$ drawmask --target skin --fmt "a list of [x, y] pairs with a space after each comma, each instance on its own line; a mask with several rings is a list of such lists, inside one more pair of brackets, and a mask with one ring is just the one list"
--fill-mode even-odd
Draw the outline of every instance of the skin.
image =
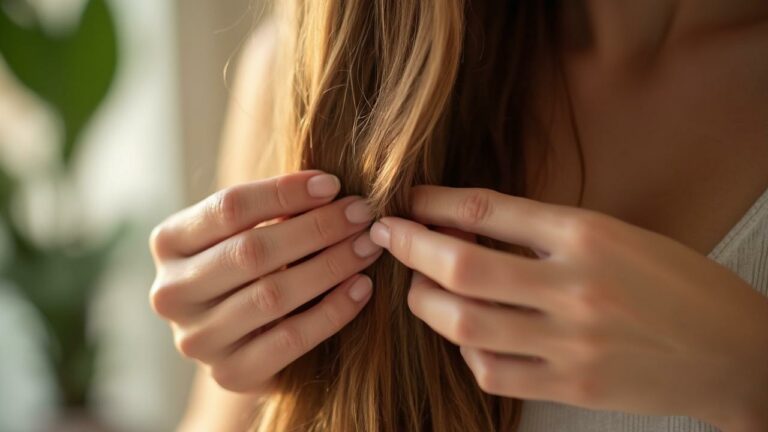
[[[551, 120], [548, 155], [540, 154], [544, 145], [531, 137], [524, 143], [528, 146], [531, 185], [536, 185], [525, 195], [541, 201], [592, 209], [673, 238], [707, 255], [768, 186], [768, 102], [768, 34], [766, 2], [758, 2], [762, 10], [756, 10], [751, 1], [657, 2], [603, 1], [585, 2], [588, 24], [565, 16], [566, 40], [573, 41], [564, 54], [565, 67], [584, 155], [586, 174], [580, 170], [573, 129], [560, 86], [553, 85], [549, 77], [543, 77], [538, 84], [535, 110], [541, 121]], [[583, 202], [579, 203], [579, 187], [583, 176], [585, 181]], [[672, 20], [669, 31], [657, 25]]]
[[[260, 392], [267, 388], [273, 376], [284, 367], [336, 332], [359, 312], [371, 295], [371, 279], [358, 273], [381, 256], [381, 248], [372, 243], [365, 230], [372, 218], [366, 203], [360, 197], [346, 197], [327, 205], [339, 192], [340, 184], [336, 177], [316, 171], [304, 172], [248, 183], [223, 190], [190, 208], [172, 216], [154, 230], [149, 242], [159, 271], [150, 294], [151, 304], [157, 314], [171, 321], [177, 349], [185, 356], [207, 365], [214, 380], [225, 389], [237, 392]], [[286, 317], [289, 312], [328, 290], [327, 296], [307, 311]], [[291, 267], [285, 266], [318, 252], [315, 256]], [[288, 218], [264, 225], [279, 218]]]
[[[704, 257], [741, 217], [768, 184], [768, 28], [765, 2], [755, 0], [649, 1], [588, 0], [564, 3], [565, 67], [587, 169], [583, 202], [579, 202], [580, 171], [572, 125], [558, 86], [542, 73], [532, 110], [539, 118], [551, 120], [550, 147], [542, 154], [533, 137], [525, 138], [530, 180], [537, 187], [516, 198], [484, 190], [416, 187], [413, 221], [386, 218], [374, 226], [372, 238], [416, 271], [408, 301], [413, 313], [461, 349], [480, 386], [490, 393], [531, 399], [549, 399], [591, 408], [612, 408], [635, 413], [687, 414], [732, 432], [768, 430], [768, 301], [728, 270]], [[300, 210], [323, 211], [341, 243], [333, 253], [351, 257], [351, 242], [369, 225], [345, 225], [342, 207], [333, 207], [333, 197], [310, 199], [303, 185], [318, 172], [293, 174], [256, 183], [251, 176], [260, 154], [253, 144], [267, 140], [268, 113], [256, 101], [268, 101], [270, 77], [267, 74], [271, 47], [269, 34], [257, 35], [242, 64], [226, 131], [221, 165], [223, 192], [170, 218], [155, 230], [151, 244], [159, 272], [150, 298], [157, 312], [170, 321], [179, 349], [201, 364], [182, 431], [243, 431], [258, 396], [268, 389], [270, 374], [350, 320], [365, 304], [354, 302], [344, 293], [370, 258], [356, 260], [354, 265], [324, 277], [321, 270], [305, 270], [286, 279], [281, 267], [299, 256], [283, 256], [258, 269], [232, 257], [234, 240], [269, 234], [274, 240], [291, 230], [280, 229], [289, 222], [304, 229], [302, 253], [323, 250], [334, 242], [320, 240], [310, 217], [285, 218]], [[270, 268], [283, 274], [284, 281], [325, 281], [310, 290], [314, 294], [330, 290], [321, 312], [284, 318], [279, 307], [263, 308], [270, 296], [237, 296], [239, 288], [258, 291], [253, 281]], [[539, 260], [488, 250], [472, 243], [473, 233], [525, 245], [540, 252]], [[288, 184], [297, 196], [285, 197], [297, 207], [265, 213], [253, 209], [280, 208], [263, 190], [274, 191], [274, 184]], [[233, 207], [254, 210], [241, 218], [216, 218], [214, 210], [223, 196], [238, 196]], [[273, 362], [268, 352], [276, 346], [293, 347]], [[239, 366], [248, 361], [269, 366], [254, 377], [252, 368]], [[235, 325], [248, 310], [247, 326]], [[279, 224], [249, 229], [264, 221]]]
[[[726, 431], [763, 431], [768, 425], [768, 300], [727, 269], [675, 241], [597, 212], [550, 204], [484, 190], [423, 186], [415, 188], [412, 209], [416, 222], [391, 216], [380, 220], [371, 227], [371, 238], [416, 272], [407, 299], [411, 311], [442, 336], [457, 344], [483, 391], [501, 396], [556, 401], [587, 408], [665, 415], [687, 415], [704, 420]], [[444, 226], [536, 249], [541, 259], [531, 259], [491, 249], [429, 229], [426, 225]]]

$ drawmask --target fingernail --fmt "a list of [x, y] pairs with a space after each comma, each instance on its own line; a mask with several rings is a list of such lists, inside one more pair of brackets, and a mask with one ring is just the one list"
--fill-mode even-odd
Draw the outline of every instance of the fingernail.
[[354, 202], [347, 207], [345, 211], [345, 214], [348, 221], [354, 224], [359, 224], [366, 223], [372, 220], [372, 215], [370, 209], [368, 205], [365, 201], [361, 199]]
[[320, 174], [310, 178], [307, 182], [307, 189], [310, 196], [317, 198], [326, 198], [334, 196], [340, 191], [340, 181], [336, 176], [329, 174]]
[[356, 302], [360, 302], [364, 300], [369, 296], [372, 291], [372, 281], [367, 277], [363, 276], [353, 283], [353, 284], [349, 289], [348, 294], [351, 299]]
[[390, 248], [390, 230], [388, 226], [381, 222], [377, 222], [373, 224], [370, 230], [370, 237], [373, 242], [380, 246], [386, 248]]
[[356, 239], [353, 243], [353, 250], [355, 254], [362, 258], [366, 258], [372, 256], [381, 250], [381, 247], [376, 244], [372, 242], [369, 233], [364, 233]]

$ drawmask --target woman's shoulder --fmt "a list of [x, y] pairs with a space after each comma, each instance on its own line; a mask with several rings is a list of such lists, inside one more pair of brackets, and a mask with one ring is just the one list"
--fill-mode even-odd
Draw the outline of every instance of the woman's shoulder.
[[218, 170], [218, 184], [222, 187], [253, 180], [257, 177], [257, 168], [259, 157], [268, 140], [271, 129], [273, 97], [272, 91], [273, 71], [277, 41], [277, 29], [273, 18], [267, 18], [258, 25], [245, 42], [236, 62], [233, 84], [230, 91], [227, 112], [222, 133]]

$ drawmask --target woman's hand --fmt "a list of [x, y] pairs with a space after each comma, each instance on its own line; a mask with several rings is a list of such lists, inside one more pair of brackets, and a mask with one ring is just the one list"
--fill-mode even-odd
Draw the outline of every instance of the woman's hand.
[[[359, 312], [370, 297], [372, 284], [369, 278], [358, 273], [376, 260], [382, 249], [371, 242], [367, 233], [360, 234], [372, 219], [366, 203], [358, 197], [347, 197], [331, 203], [339, 191], [338, 178], [316, 171], [306, 171], [225, 189], [197, 204], [170, 217], [153, 231], [150, 243], [157, 268], [157, 276], [150, 295], [151, 304], [157, 313], [171, 322], [178, 351], [207, 365], [215, 381], [230, 391], [254, 393], [261, 392], [277, 372], [344, 326]], [[330, 289], [329, 293], [317, 304], [305, 311], [286, 318], [286, 314]], [[313, 257], [290, 267], [286, 266], [317, 252]], [[264, 227], [265, 222], [297, 216]]]
[[556, 401], [594, 409], [612, 409], [646, 414], [691, 415], [729, 431], [768, 431], [768, 301], [732, 272], [683, 245], [665, 237], [593, 211], [538, 202], [485, 190], [422, 186], [415, 189], [412, 209], [415, 220], [424, 224], [454, 228], [534, 249], [542, 259], [533, 259], [493, 250], [427, 229], [424, 225], [399, 218], [384, 218], [371, 228], [372, 239], [416, 272], [407, 301], [412, 312], [440, 334], [461, 347], [461, 351], [482, 389], [489, 393], [510, 397]]

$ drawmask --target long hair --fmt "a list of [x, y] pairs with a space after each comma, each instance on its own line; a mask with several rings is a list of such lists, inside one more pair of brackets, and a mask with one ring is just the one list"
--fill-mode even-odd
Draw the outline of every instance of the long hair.
[[[533, 55], [547, 50], [548, 3], [499, 0], [280, 0], [274, 3], [280, 37], [276, 67], [272, 141], [261, 162], [268, 164], [279, 163], [285, 172], [314, 167], [340, 176], [344, 193], [366, 196], [377, 216], [409, 214], [409, 189], [416, 184], [487, 187], [518, 196], [526, 192], [521, 136], [522, 124], [528, 122], [525, 105], [531, 87]], [[406, 302], [410, 271], [386, 254], [367, 271], [374, 283], [373, 297], [358, 317], [337, 334], [280, 372], [273, 388], [260, 407], [252, 429], [259, 432], [315, 431], [332, 432], [381, 431], [510, 431], [516, 427], [520, 401], [487, 395], [480, 390], [456, 347], [435, 333], [409, 311]]]

